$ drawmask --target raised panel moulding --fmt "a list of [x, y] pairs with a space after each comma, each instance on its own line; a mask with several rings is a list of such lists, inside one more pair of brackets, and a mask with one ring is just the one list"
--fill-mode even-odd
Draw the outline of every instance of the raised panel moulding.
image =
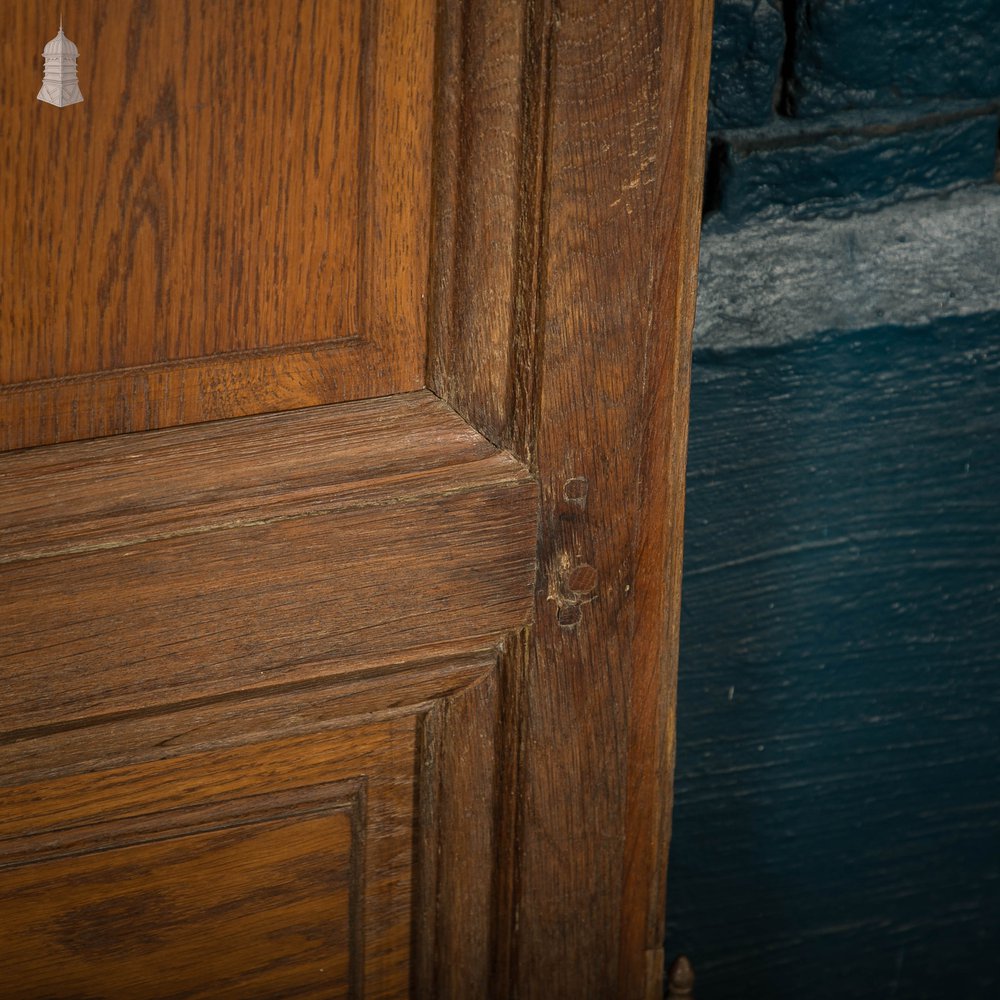
[[[18, 452], [0, 458], [0, 718], [6, 731], [77, 722], [114, 713], [340, 676], [395, 658], [418, 658], [434, 647], [471, 651], [495, 646], [529, 620], [535, 563], [537, 485], [523, 465], [485, 440], [433, 395], [424, 391], [358, 403]], [[129, 636], [128, 643], [110, 643], [108, 636]]]

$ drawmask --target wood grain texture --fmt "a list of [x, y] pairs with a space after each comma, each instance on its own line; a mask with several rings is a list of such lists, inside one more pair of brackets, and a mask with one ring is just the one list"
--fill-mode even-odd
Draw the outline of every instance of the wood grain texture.
[[[654, 997], [662, 990], [663, 897], [669, 818], [690, 327], [693, 319], [711, 5], [646, 2], [525, 4], [523, 34], [481, 69], [497, 77], [492, 86], [473, 78], [470, 92], [505, 93], [511, 77], [519, 81], [520, 139], [500, 133], [500, 150], [519, 149], [519, 189], [486, 183], [482, 201], [459, 185], [466, 163], [445, 122], [438, 136], [445, 150], [436, 169], [435, 231], [430, 384], [487, 434], [536, 466], [543, 491], [534, 630], [504, 664], [520, 754], [512, 867], [512, 992], [524, 997]], [[504, 316], [493, 309], [488, 291], [474, 304], [448, 298], [511, 281], [505, 249], [474, 256], [468, 230], [495, 226], [498, 212], [515, 233], [514, 305]], [[473, 370], [478, 356], [494, 359], [508, 369], [485, 380]], [[451, 98], [452, 128], [462, 132], [466, 111], [460, 98]], [[437, 279], [441, 269], [475, 274], [476, 280]], [[468, 169], [489, 172], [489, 164], [472, 155]], [[491, 320], [467, 325], [470, 315]]]
[[4, 789], [0, 839], [0, 982], [5, 996], [98, 995], [110, 998], [192, 996], [400, 997], [409, 990], [416, 718], [411, 715], [329, 733], [203, 753]]
[[[663, 888], [669, 796], [688, 348], [699, 208], [710, 4], [644, 0], [486, 3], [438, 4], [433, 271], [426, 286], [405, 276], [420, 267], [420, 197], [398, 192], [359, 216], [359, 242], [386, 252], [359, 258], [358, 311], [394, 320], [420, 331], [419, 289], [430, 288], [428, 382], [488, 440], [426, 392], [316, 411], [23, 452], [0, 459], [3, 578], [4, 766], [15, 799], [27, 781], [66, 782], [69, 816], [93, 766], [151, 775], [203, 752], [245, 754], [268, 728], [324, 734], [355, 712], [413, 727], [394, 779], [420, 818], [400, 856], [417, 857], [414, 906], [434, 943], [406, 938], [379, 954], [393, 969], [414, 959], [406, 985], [422, 996], [649, 998], [661, 990]], [[122, 371], [120, 384], [59, 375], [23, 406], [18, 442], [175, 420], [142, 378], [185, 376], [180, 392], [185, 421], [256, 405], [255, 394], [232, 384], [224, 356]], [[415, 134], [428, 123], [429, 63], [398, 52], [430, 53], [429, 34], [388, 3], [363, 7], [360, 92], [385, 95], [360, 122], [359, 202], [367, 207], [423, 161], [392, 135], [392, 108], [405, 107]], [[350, 343], [276, 343], [237, 356], [277, 406], [313, 400], [348, 370], [294, 363], [298, 351], [351, 352]], [[270, 389], [270, 357], [285, 359], [304, 390]], [[511, 631], [498, 670], [460, 680]], [[260, 779], [231, 756], [218, 771], [219, 782]], [[385, 371], [396, 372], [394, 352], [360, 329]], [[413, 673], [442, 653], [451, 667]], [[54, 410], [44, 392], [64, 392]]]
[[[7, 974], [32, 996], [49, 982], [85, 982], [104, 996], [237, 995], [250, 982], [258, 996], [285, 996], [296, 986], [307, 996], [403, 996], [458, 997], [486, 995], [494, 949], [496, 763], [490, 734], [498, 731], [495, 648], [469, 653], [435, 653], [306, 684], [248, 694], [237, 692], [199, 704], [96, 720], [5, 740], [0, 748], [0, 903], [19, 908], [0, 941], [0, 983]], [[285, 760], [293, 763], [295, 787], [277, 788]], [[385, 795], [416, 813], [390, 815]], [[419, 893], [410, 906], [390, 904], [412, 887]], [[330, 813], [351, 811], [350, 844], [341, 821]], [[373, 908], [368, 890], [389, 895]], [[382, 982], [387, 968], [410, 971]], [[151, 985], [147, 977], [166, 965], [166, 974]], [[233, 935], [248, 942], [232, 949]]]
[[430, 710], [438, 700], [452, 697], [483, 678], [497, 663], [496, 648], [473, 650], [439, 647], [414, 653], [406, 651], [367, 664], [362, 668], [308, 681], [247, 692], [234, 691], [199, 701], [71, 721], [67, 724], [12, 732], [0, 737], [0, 788], [172, 757], [217, 747], [242, 745], [284, 736], [323, 732], [373, 718], [420, 714]]
[[493, 976], [496, 947], [496, 877], [498, 857], [495, 821], [497, 800], [497, 736], [499, 715], [496, 655], [489, 671], [484, 671], [477, 682], [453, 697], [438, 701], [422, 719], [418, 864], [420, 878], [415, 919], [419, 930], [415, 951], [417, 996], [431, 1000], [495, 996]]
[[523, 312], [532, 302], [523, 294], [524, 270], [533, 257], [520, 252], [524, 240], [534, 234], [534, 218], [520, 213], [521, 201], [534, 190], [537, 161], [537, 135], [524, 115], [537, 113], [539, 105], [531, 61], [539, 46], [527, 44], [539, 27], [535, 7], [520, 0], [475, 0], [465, 4], [440, 4], [437, 53], [435, 203], [433, 238], [435, 257], [429, 304], [433, 346], [428, 358], [428, 383], [492, 441], [524, 453], [525, 429], [516, 423], [526, 410], [514, 396], [523, 387], [517, 378], [522, 368]]
[[0, 449], [397, 392], [421, 385], [427, 263], [433, 27], [432, 0], [371, 4], [355, 0], [256, 0], [215, 4], [81, 0], [68, 12], [67, 31], [79, 47], [83, 104], [60, 110], [37, 101], [41, 47], [56, 30], [55, 10], [48, 3], [5, 0], [0, 85], [0, 219]]
[[4, 727], [8, 732], [69, 723], [84, 718], [326, 677], [445, 643], [473, 650], [497, 643], [508, 630], [522, 626], [530, 610], [537, 486], [518, 462], [493, 448], [430, 393], [424, 392], [368, 402], [19, 452], [0, 459], [0, 585], [5, 612], [0, 628]]
[[0, 386], [0, 451], [54, 443], [322, 405], [348, 399], [376, 397], [390, 385], [393, 391], [419, 388], [422, 378], [404, 379], [396, 386], [399, 370], [376, 342], [362, 338], [346, 338], [332, 344], [242, 353], [9, 386]]

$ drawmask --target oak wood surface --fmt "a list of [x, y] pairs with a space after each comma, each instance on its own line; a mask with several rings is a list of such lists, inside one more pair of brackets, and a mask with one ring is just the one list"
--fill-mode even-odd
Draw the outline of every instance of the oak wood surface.
[[499, 838], [496, 821], [500, 790], [498, 778], [501, 725], [498, 676], [495, 655], [490, 670], [456, 697], [442, 699], [422, 718], [418, 873], [420, 878], [417, 910], [414, 918], [419, 928], [415, 953], [417, 997], [435, 1000], [498, 996], [496, 974], [502, 938], [498, 936]]
[[[382, 318], [342, 340], [274, 345], [0, 388], [1, 448], [417, 387], [428, 216], [422, 201], [429, 146], [396, 138], [396, 115], [404, 136], [427, 135], [431, 47], [436, 51], [434, 166], [427, 381], [479, 434], [427, 391], [320, 410], [14, 453], [0, 459], [0, 566], [5, 612], [0, 635], [2, 795], [59, 781], [68, 814], [103, 768], [130, 775], [187, 774], [198, 754], [234, 754], [218, 773], [223, 785], [280, 733], [308, 748], [358, 724], [411, 727], [395, 776], [415, 809], [400, 871], [421, 930], [378, 954], [413, 971], [395, 990], [427, 997], [652, 998], [662, 990], [663, 887], [668, 836], [689, 333], [693, 313], [710, 3], [661, 0], [475, 0], [438, 4], [436, 40], [397, 4], [362, 5], [378, 26], [361, 34], [359, 93], [377, 95], [360, 124], [358, 312]], [[401, 366], [379, 331], [405, 329], [411, 367]], [[162, 8], [134, 0], [135, 18]]]
[[[510, 647], [502, 672], [518, 758], [515, 795], [502, 822], [509, 845], [510, 994], [525, 997], [658, 997], [662, 990], [664, 890], [669, 824], [687, 393], [699, 222], [711, 4], [648, 0], [540, 2], [520, 4], [524, 25], [472, 72], [462, 56], [501, 15], [474, 3], [449, 23], [451, 46], [438, 52], [441, 64], [465, 69], [459, 83], [438, 83], [445, 114], [438, 124], [429, 366], [429, 384], [485, 434], [536, 467], [541, 483], [540, 562], [533, 629]], [[496, 126], [493, 162], [463, 141], [471, 128]], [[493, 287], [513, 287], [508, 308], [495, 307]], [[493, 108], [487, 95], [507, 95], [514, 86], [517, 99]], [[480, 357], [501, 368], [485, 376], [477, 370]], [[517, 156], [517, 187], [510, 185], [510, 158]], [[495, 233], [502, 233], [488, 253], [476, 252]]]
[[110, 998], [188, 996], [360, 996], [392, 998], [406, 994], [410, 979], [416, 718], [413, 714], [316, 735], [213, 751], [6, 788], [0, 830], [0, 989], [9, 997], [98, 995]]
[[327, 677], [442, 645], [479, 650], [525, 623], [534, 564], [536, 485], [519, 463], [493, 448], [431, 394], [423, 392], [334, 407], [17, 452], [0, 458], [0, 593], [5, 611], [0, 626], [1, 726], [7, 732], [70, 724], [81, 719]]
[[522, 314], [531, 307], [530, 292], [522, 287], [533, 258], [522, 246], [533, 234], [534, 220], [529, 212], [520, 213], [521, 202], [533, 194], [536, 176], [538, 94], [532, 90], [532, 74], [538, 71], [535, 34], [540, 30], [538, 5], [517, 0], [474, 0], [463, 4], [441, 4], [439, 11], [435, 103], [437, 111], [435, 193], [433, 236], [436, 257], [431, 276], [429, 303], [431, 346], [428, 357], [428, 384], [493, 440], [524, 451], [525, 430], [511, 423], [523, 415], [524, 400], [514, 397], [525, 390], [517, 379], [532, 368], [518, 352], [530, 347], [531, 331]]
[[[410, 937], [397, 936], [385, 960], [411, 963], [413, 995], [440, 998], [488, 995], [496, 953], [496, 791], [492, 734], [499, 733], [495, 648], [471, 653], [434, 653], [350, 675], [248, 695], [237, 692], [202, 704], [81, 722], [76, 728], [21, 734], [0, 744], [0, 815], [0, 899], [10, 880], [3, 865], [44, 865], [41, 874], [12, 875], [17, 884], [45, 882], [47, 860], [83, 857], [93, 850], [161, 839], [165, 829], [184, 826], [184, 837], [203, 828], [240, 826], [248, 813], [266, 820], [276, 811], [269, 796], [256, 794], [274, 783], [273, 745], [292, 746], [300, 759], [299, 813], [338, 806], [344, 795], [328, 779], [348, 781], [348, 797], [372, 788], [371, 776], [403, 789], [416, 804], [405, 845], [397, 838], [393, 855], [368, 854], [374, 876], [385, 862], [414, 889]], [[59, 909], [57, 892], [45, 905], [62, 930], [81, 941], [81, 962], [115, 959], [99, 942], [123, 929], [115, 923], [123, 910], [141, 917], [141, 933], [160, 940], [155, 907], [141, 904], [148, 881], [160, 878], [150, 857], [122, 882], [138, 906], [117, 905], [118, 890], [94, 877], [80, 890], [81, 906]], [[288, 940], [283, 915], [268, 903], [277, 873], [272, 869], [290, 845], [279, 839], [278, 843], [245, 842], [247, 857], [216, 861], [211, 880], [224, 895], [238, 893], [228, 874], [256, 864], [261, 889], [233, 918], [274, 921], [280, 941]], [[341, 902], [326, 897], [319, 937], [328, 945], [343, 945]], [[403, 753], [380, 775], [381, 743], [369, 737], [376, 721]], [[238, 803], [210, 824], [198, 819], [200, 795]], [[216, 924], [207, 926], [192, 903], [187, 912], [214, 948], [229, 938]], [[166, 858], [177, 878], [202, 883], [204, 875], [197, 866], [183, 875], [184, 852], [180, 847]], [[25, 976], [21, 942], [0, 939], [0, 970], [6, 957]], [[335, 876], [331, 856], [312, 868], [315, 888], [325, 888]], [[301, 975], [300, 958], [312, 968], [314, 955], [305, 950], [283, 961], [287, 975]], [[143, 943], [126, 938], [115, 953], [137, 944], [139, 956], [160, 961]], [[259, 956], [239, 951], [234, 968], [252, 969]], [[19, 939], [36, 949], [38, 934], [22, 930]], [[72, 966], [78, 961], [58, 948], [54, 952]], [[288, 828], [289, 840], [299, 842], [301, 828]], [[178, 947], [198, 947], [182, 935]], [[71, 867], [63, 881], [76, 885]], [[178, 929], [169, 921], [165, 930], [175, 937]], [[300, 905], [311, 904], [304, 886]], [[353, 906], [364, 906], [360, 888]], [[178, 883], [174, 896], [190, 892]], [[268, 989], [256, 995], [288, 995]], [[316, 789], [309, 777], [326, 782]], [[406, 995], [402, 987], [386, 995]], [[127, 812], [115, 812], [120, 799]]]
[[0, 305], [0, 450], [417, 389], [422, 384], [424, 292], [426, 286], [433, 30], [432, 0], [370, 4], [355, 0], [257, 0], [217, 3], [78, 0], [66, 14], [66, 31], [77, 45], [84, 103], [61, 109], [37, 101], [43, 44], [57, 31], [56, 9], [50, 3], [4, 0], [0, 7], [6, 29], [0, 45]]
[[322, 732], [369, 718], [419, 714], [430, 710], [439, 699], [449, 699], [479, 681], [497, 662], [496, 648], [470, 650], [440, 647], [415, 653], [407, 651], [331, 676], [249, 692], [233, 691], [217, 697], [171, 706], [78, 720], [70, 724], [11, 732], [0, 737], [0, 788], [91, 771], [168, 758], [217, 747], [259, 742], [283, 736]]

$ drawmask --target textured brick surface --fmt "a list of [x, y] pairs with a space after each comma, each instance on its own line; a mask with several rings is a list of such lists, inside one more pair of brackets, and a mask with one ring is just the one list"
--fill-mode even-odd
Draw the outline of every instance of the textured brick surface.
[[934, 98], [959, 99], [985, 99], [1000, 96], [1000, 0], [797, 0], [792, 92], [797, 115], [814, 116], [841, 109], [897, 105]]
[[813, 132], [783, 122], [767, 130], [751, 130], [721, 135], [713, 155], [721, 167], [714, 171], [707, 199], [708, 206], [719, 209], [729, 221], [739, 221], [766, 209], [781, 210], [800, 217], [822, 213], [844, 213], [866, 205], [887, 204], [918, 192], [944, 188], [964, 182], [989, 181], [994, 175], [998, 122], [995, 112], [949, 120], [947, 116], [933, 116], [916, 122], [883, 120], [874, 123], [862, 115], [852, 125], [851, 116], [842, 116]]
[[898, 327], [918, 328], [942, 318], [992, 313], [1000, 318], [1000, 185], [971, 186], [945, 196], [924, 198], [846, 217], [800, 221], [764, 216], [734, 229], [718, 217], [704, 227], [701, 244], [701, 268], [695, 340], [695, 349], [722, 352], [747, 347], [770, 347], [799, 340], [810, 340], [829, 331], [865, 331], [890, 323]]
[[709, 129], [745, 127], [767, 123], [772, 118], [775, 90], [779, 80], [785, 38], [783, 16], [775, 0], [716, 0], [709, 105]]
[[998, 580], [1000, 576], [1000, 315], [989, 314], [903, 330], [886, 328], [694, 361], [677, 721], [678, 747], [666, 947], [691, 956], [698, 979], [697, 997], [711, 1000], [995, 1000], [1000, 994], [997, 930], [1000, 925], [1000, 701]]
[[762, 36], [751, 31], [753, 3], [719, 0], [712, 82], [715, 122], [706, 209], [713, 209], [703, 231], [692, 385], [674, 816], [666, 947], [692, 957], [704, 998], [788, 1000], [993, 1000], [1000, 995], [1000, 840], [998, 712], [1000, 447], [1000, 186], [994, 183], [1000, 80], [1000, 0], [783, 0], [790, 25], [785, 79], [767, 77]]

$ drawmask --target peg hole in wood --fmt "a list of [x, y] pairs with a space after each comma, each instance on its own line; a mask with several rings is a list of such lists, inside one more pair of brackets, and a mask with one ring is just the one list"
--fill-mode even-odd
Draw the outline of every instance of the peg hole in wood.
[[559, 606], [557, 613], [557, 622], [561, 628], [571, 629], [576, 627], [580, 622], [582, 615], [581, 607], [577, 604], [568, 604]]
[[589, 488], [589, 481], [584, 477], [574, 477], [565, 482], [563, 490], [563, 495], [565, 500], [580, 506], [585, 506]]

